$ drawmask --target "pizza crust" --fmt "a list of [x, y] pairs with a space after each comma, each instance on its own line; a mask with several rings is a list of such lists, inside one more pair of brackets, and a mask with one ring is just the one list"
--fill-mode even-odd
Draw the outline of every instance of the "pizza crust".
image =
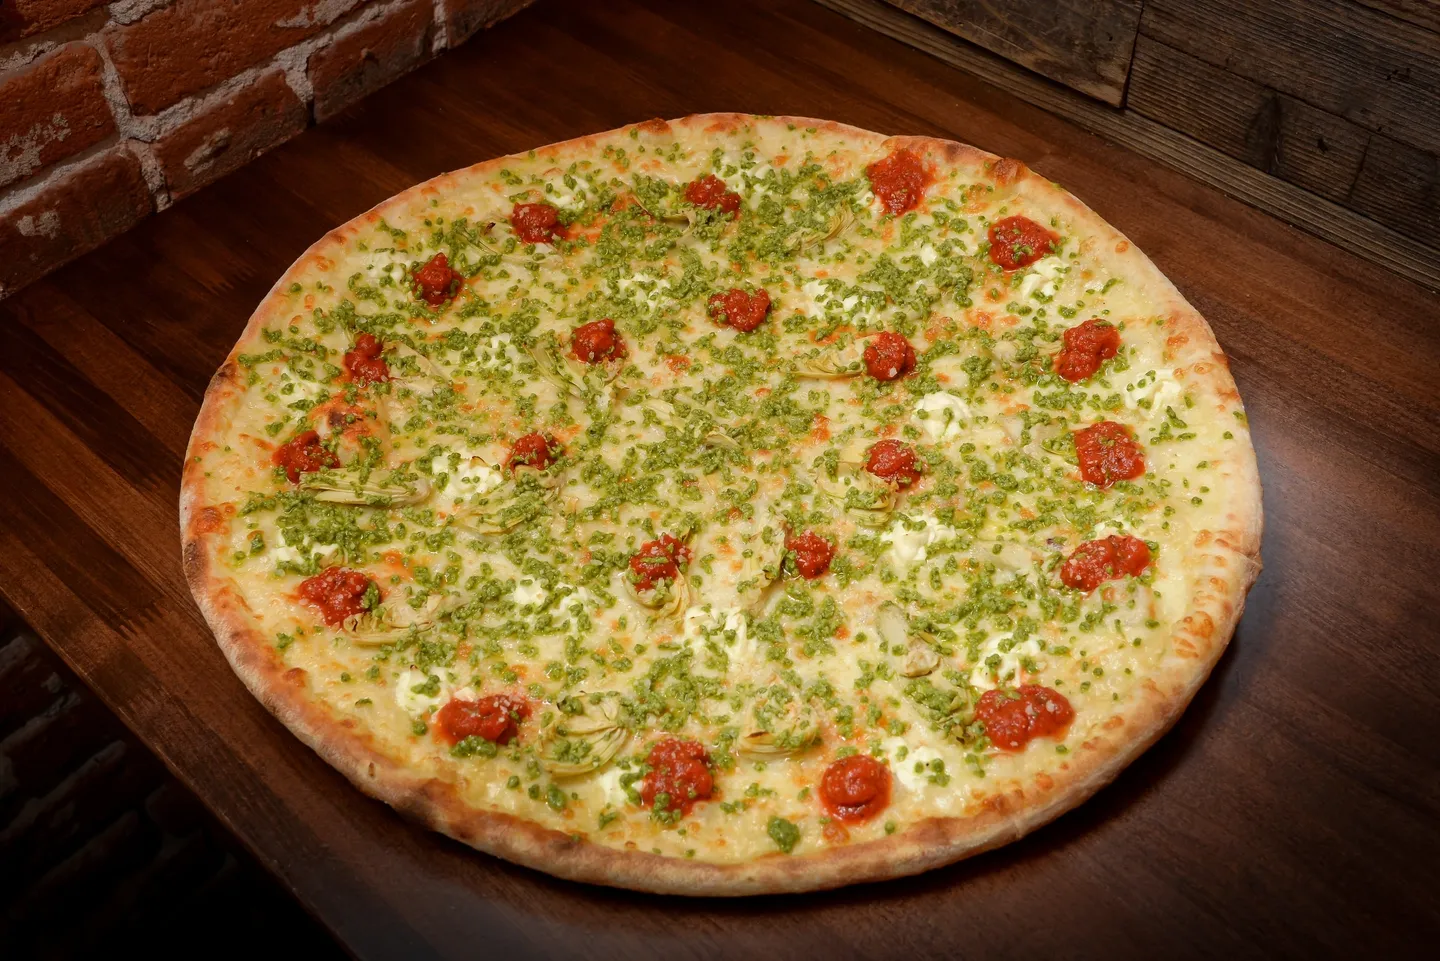
[[[297, 260], [256, 310], [231, 355], [212, 379], [190, 440], [179, 503], [184, 571], [194, 597], [236, 674], [276, 718], [361, 789], [413, 820], [492, 855], [567, 879], [659, 893], [701, 896], [727, 896], [808, 891], [917, 874], [1008, 843], [1060, 816], [1095, 793], [1174, 724], [1223, 653], [1243, 610], [1246, 593], [1260, 572], [1261, 490], [1252, 447], [1237, 443], [1232, 459], [1218, 465], [1230, 503], [1224, 530], [1200, 532], [1192, 559], [1191, 602], [1160, 669], [1140, 686], [1140, 694], [1104, 724], [1101, 733], [1080, 745], [1064, 769], [1041, 774], [1007, 794], [991, 796], [981, 816], [931, 818], [907, 825], [886, 838], [803, 854], [770, 854], [745, 863], [719, 864], [611, 848], [501, 812], [477, 810], [465, 803], [453, 782], [419, 775], [385, 753], [375, 740], [307, 695], [306, 671], [287, 667], [228, 576], [218, 568], [223, 512], [204, 503], [204, 479], [195, 463], [197, 450], [224, 437], [228, 410], [238, 396], [236, 355], [281, 309], [277, 294], [313, 267], [322, 267], [358, 233], [392, 211], [408, 210], [466, 180], [482, 181], [523, 154], [488, 161], [417, 185], [326, 235]], [[960, 143], [925, 137], [886, 137], [845, 125], [805, 118], [710, 114], [641, 124], [538, 149], [540, 157], [590, 153], [636, 129], [662, 136], [673, 127], [723, 131], [764, 124], [804, 126], [870, 146], [879, 153], [904, 145], [948, 164], [986, 164], [1001, 188], [1064, 208], [1078, 235], [1112, 252], [1106, 259], [1152, 286], [1164, 310], [1175, 367], [1186, 374], [1186, 383], [1220, 402], [1239, 403], [1224, 355], [1206, 321], [1134, 245], [1076, 198], [1014, 159], [1001, 158]]]

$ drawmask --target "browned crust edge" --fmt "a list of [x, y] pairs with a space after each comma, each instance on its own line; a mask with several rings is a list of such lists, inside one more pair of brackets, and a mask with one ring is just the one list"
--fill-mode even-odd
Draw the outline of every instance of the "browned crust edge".
[[[307, 694], [304, 676], [288, 670], [230, 580], [212, 570], [211, 535], [194, 532], [204, 481], [192, 464], [196, 446], [223, 432], [225, 402], [235, 395], [235, 354], [269, 319], [278, 292], [314, 261], [392, 208], [420, 193], [439, 191], [457, 178], [480, 178], [517, 156], [491, 160], [412, 187], [322, 238], [295, 262], [253, 314], [235, 349], [210, 383], [190, 441], [179, 503], [185, 574], [198, 605], [238, 677], [277, 718], [364, 792], [385, 802], [408, 817], [483, 851], [566, 879], [660, 893], [721, 896], [810, 891], [915, 874], [1006, 844], [1053, 820], [1094, 794], [1173, 725], [1218, 661], [1242, 613], [1246, 593], [1260, 572], [1261, 492], [1252, 446], [1231, 465], [1231, 509], [1226, 523], [1193, 558], [1193, 598], [1160, 671], [1143, 685], [1137, 698], [1070, 756], [1069, 766], [991, 800], [986, 811], [975, 817], [926, 819], [883, 839], [804, 855], [771, 854], [746, 863], [715, 864], [610, 848], [509, 815], [467, 807], [451, 782], [418, 775], [385, 754], [373, 739], [345, 724]], [[1073, 196], [1016, 162], [956, 142], [924, 137], [887, 137], [845, 125], [805, 118], [706, 113], [671, 121], [670, 125], [722, 131], [762, 124], [796, 124], [883, 150], [904, 145], [924, 152], [939, 162], [988, 165], [1002, 187], [1048, 192], [1065, 205], [1080, 234], [1111, 246], [1170, 298], [1167, 313], [1192, 373], [1218, 396], [1237, 396], [1223, 353], [1206, 321], [1126, 238]], [[538, 153], [586, 147], [630, 132], [629, 127], [538, 149]], [[665, 121], [635, 125], [648, 133], [664, 133]]]

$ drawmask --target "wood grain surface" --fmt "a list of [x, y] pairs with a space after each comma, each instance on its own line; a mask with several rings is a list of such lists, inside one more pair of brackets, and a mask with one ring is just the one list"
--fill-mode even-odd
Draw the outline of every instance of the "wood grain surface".
[[1048, 3], [1035, 3], [1030, 0], [884, 0], [904, 10], [1055, 81], [1116, 107], [1122, 106], [1142, 9], [1141, 0], [1054, 0]]
[[[1440, 607], [1440, 302], [1424, 289], [806, 0], [734, 3], [547, 0], [0, 305], [0, 587], [7, 599], [354, 953], [362, 958], [911, 957], [1421, 957], [1440, 939], [1440, 648], [1435, 611]], [[827, 117], [878, 130], [951, 137], [1020, 159], [1071, 189], [1141, 246], [1210, 320], [1228, 353], [1251, 416], [1265, 488], [1265, 568], [1231, 648], [1176, 729], [1084, 807], [1011, 847], [915, 879], [809, 896], [743, 901], [681, 901], [571, 885], [498, 862], [416, 828], [358, 793], [262, 710], [228, 669], [180, 577], [176, 502], [182, 452], [206, 382], [277, 275], [322, 233], [418, 180], [489, 157], [646, 118], [724, 109]]]

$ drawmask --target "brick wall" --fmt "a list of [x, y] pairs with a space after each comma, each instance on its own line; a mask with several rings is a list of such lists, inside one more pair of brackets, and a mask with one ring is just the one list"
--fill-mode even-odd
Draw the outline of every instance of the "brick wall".
[[529, 4], [528, 0], [0, 0], [0, 298], [81, 254], [292, 137], [313, 121], [322, 121], [471, 34]]

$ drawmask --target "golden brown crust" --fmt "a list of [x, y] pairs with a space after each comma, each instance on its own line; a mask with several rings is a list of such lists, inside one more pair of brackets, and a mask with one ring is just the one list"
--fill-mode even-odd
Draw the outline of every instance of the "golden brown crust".
[[[489, 853], [563, 878], [662, 893], [693, 895], [737, 895], [815, 890], [915, 874], [1005, 844], [1052, 820], [1092, 795], [1169, 729], [1207, 678], [1238, 623], [1247, 591], [1259, 573], [1262, 519], [1258, 473], [1250, 445], [1222, 468], [1233, 504], [1225, 529], [1197, 534], [1192, 601], [1161, 668], [1141, 686], [1141, 694], [1059, 766], [1007, 794], [992, 796], [982, 815], [959, 818], [932, 818], [906, 826], [883, 839], [801, 855], [772, 854], [746, 863], [716, 864], [613, 849], [506, 814], [474, 809], [463, 802], [456, 785], [411, 771], [308, 694], [305, 671], [288, 669], [229, 578], [217, 572], [215, 561], [224, 517], [215, 505], [203, 504], [203, 480], [193, 462], [200, 446], [224, 437], [226, 407], [238, 392], [234, 352], [212, 379], [190, 441], [180, 502], [184, 570], [191, 590], [233, 669], [268, 710], [361, 789], [417, 821]], [[541, 158], [590, 149], [636, 130], [649, 137], [666, 137], [676, 126], [721, 132], [764, 124], [804, 126], [881, 153], [900, 146], [919, 151], [939, 165], [985, 165], [1000, 188], [1063, 206], [1077, 231], [1154, 288], [1162, 301], [1176, 371], [1216, 402], [1238, 410], [1238, 397], [1222, 352], [1205, 320], [1128, 240], [1077, 199], [1015, 160], [1000, 158], [960, 143], [925, 137], [886, 137], [854, 127], [806, 118], [711, 114], [642, 124], [538, 149]], [[246, 344], [281, 308], [276, 293], [383, 216], [467, 180], [479, 182], [514, 158], [504, 157], [441, 176], [396, 196], [322, 238], [295, 262], [257, 309], [237, 344]]]

